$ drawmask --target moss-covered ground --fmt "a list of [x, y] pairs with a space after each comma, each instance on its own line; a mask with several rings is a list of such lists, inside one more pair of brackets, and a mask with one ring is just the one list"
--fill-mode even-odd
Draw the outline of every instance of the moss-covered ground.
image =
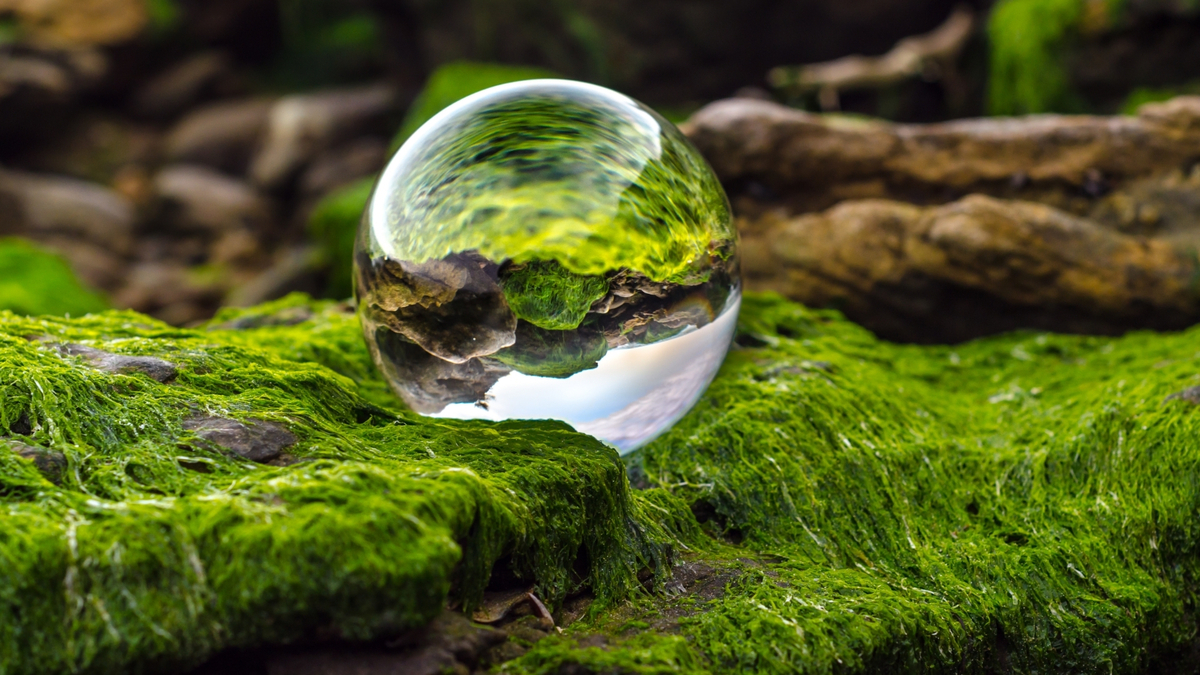
[[[1155, 672], [1195, 644], [1200, 496], [1200, 394], [1172, 395], [1200, 385], [1200, 329], [1169, 335], [1137, 333], [1119, 339], [1017, 334], [947, 348], [883, 344], [839, 316], [752, 294], [744, 302], [737, 344], [705, 398], [672, 431], [623, 463], [612, 450], [557, 423], [432, 421], [403, 411], [374, 371], [354, 317], [343, 306], [295, 297], [258, 308], [226, 312], [205, 328], [183, 331], [125, 311], [68, 320], [0, 315], [0, 437], [62, 455], [64, 469], [48, 477], [22, 455], [0, 452], [0, 673], [176, 672], [223, 649], [333, 636], [367, 640], [426, 622], [452, 598], [474, 603], [496, 563], [530, 581], [552, 608], [585, 586], [599, 598], [586, 617], [500, 668], [509, 673], [549, 673], [573, 663], [603, 672]], [[183, 421], [200, 416], [273, 422], [297, 437], [282, 466], [255, 463], [198, 440]], [[69, 343], [172, 362], [178, 374], [164, 383], [137, 372], [108, 372], [56, 345]], [[708, 592], [687, 593], [679, 579], [709, 569]]]

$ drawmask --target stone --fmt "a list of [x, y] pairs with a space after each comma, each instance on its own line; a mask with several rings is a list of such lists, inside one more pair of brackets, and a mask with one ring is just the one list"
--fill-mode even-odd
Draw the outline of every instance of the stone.
[[195, 165], [172, 165], [162, 169], [153, 179], [153, 191], [159, 203], [160, 219], [177, 230], [217, 233], [239, 230], [260, 233], [268, 231], [273, 221], [273, 203], [250, 185], [206, 167]]
[[271, 108], [265, 138], [250, 167], [249, 175], [257, 185], [270, 189], [279, 188], [296, 176], [304, 166], [320, 152], [330, 148], [337, 142], [358, 136], [374, 128], [382, 128], [388, 117], [395, 112], [398, 100], [396, 91], [389, 85], [380, 84], [351, 89], [335, 90], [285, 97], [276, 102]]
[[382, 139], [366, 137], [354, 140], [317, 155], [300, 178], [299, 186], [303, 193], [314, 196], [322, 195], [367, 176], [375, 176], [387, 161], [387, 145]]
[[897, 340], [955, 342], [1022, 327], [1093, 333], [1118, 333], [1133, 327], [1179, 329], [1200, 319], [1200, 299], [1191, 282], [1199, 268], [1183, 246], [1125, 235], [1045, 205], [975, 195], [945, 205], [924, 207], [886, 200], [851, 200], [824, 212], [790, 217], [768, 216], [744, 224], [743, 239], [747, 283], [753, 287], [774, 290], [820, 306], [836, 306], [876, 333]]
[[62, 355], [77, 357], [96, 369], [115, 374], [127, 374], [139, 373], [164, 384], [173, 381], [178, 373], [177, 366], [163, 359], [153, 357], [121, 355], [80, 344], [60, 344], [55, 347]]
[[282, 457], [283, 450], [297, 443], [297, 437], [282, 426], [268, 421], [251, 419], [243, 421], [207, 416], [194, 416], [183, 421], [183, 430], [192, 432], [201, 440], [233, 453], [242, 458], [261, 463], [267, 463]]
[[164, 155], [171, 162], [205, 165], [235, 175], [243, 174], [267, 127], [272, 101], [267, 99], [243, 99], [210, 104], [188, 113], [171, 128], [165, 140]]
[[132, 108], [138, 114], [150, 117], [170, 117], [178, 114], [196, 103], [213, 90], [223, 77], [227, 77], [232, 66], [232, 60], [226, 53], [219, 51], [203, 51], [191, 55], [179, 62], [168, 67], [146, 83], [133, 95]]
[[759, 181], [808, 210], [824, 208], [858, 190], [873, 189], [876, 196], [928, 194], [935, 197], [950, 189], [962, 195], [969, 191], [990, 191], [1019, 175], [1031, 185], [1062, 183], [1083, 187], [1090, 174], [1118, 180], [1174, 169], [1191, 161], [1200, 151], [1200, 99], [1181, 98], [1172, 103], [1145, 106], [1138, 115], [1109, 117], [1042, 115], [1019, 118], [982, 118], [923, 125], [907, 125], [807, 113], [770, 102], [741, 98], [715, 102], [698, 111], [683, 128], [725, 182]]
[[30, 461], [45, 478], [56, 485], [62, 483], [62, 475], [67, 466], [66, 456], [62, 453], [15, 441], [7, 440], [0, 438], [0, 450], [6, 446], [12, 452], [23, 459]]
[[109, 45], [127, 41], [139, 34], [149, 22], [146, 6], [141, 0], [5, 0], [0, 9], [14, 12], [23, 30], [35, 41], [55, 45], [78, 46]]
[[86, 181], [66, 177], [0, 169], [0, 202], [9, 216], [0, 222], [0, 234], [23, 234], [38, 238], [56, 235], [66, 235], [83, 238], [118, 253], [125, 253], [131, 245], [136, 221], [133, 207], [126, 199], [111, 189]]

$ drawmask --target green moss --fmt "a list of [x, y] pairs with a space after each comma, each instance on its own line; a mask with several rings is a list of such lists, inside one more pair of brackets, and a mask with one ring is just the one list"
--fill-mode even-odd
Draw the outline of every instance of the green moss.
[[606, 295], [608, 291], [608, 284], [603, 277], [582, 275], [571, 272], [555, 261], [535, 261], [527, 263], [514, 265], [503, 272], [500, 281], [507, 302], [515, 315], [519, 318], [546, 330], [573, 330], [579, 327], [592, 304]]
[[601, 332], [585, 330], [576, 331], [554, 330], [544, 330], [527, 323], [520, 323], [517, 330], [517, 342], [512, 346], [499, 351], [491, 357], [524, 374], [545, 377], [563, 378], [595, 367], [608, 350], [607, 340]]
[[1144, 104], [1166, 101], [1181, 95], [1200, 95], [1200, 81], [1192, 83], [1174, 87], [1155, 88], [1151, 87], [1140, 87], [1130, 92], [1121, 107], [1121, 113], [1127, 115], [1136, 115], [1139, 108]]
[[422, 125], [443, 109], [465, 97], [493, 86], [524, 80], [558, 77], [554, 72], [538, 68], [466, 61], [456, 61], [439, 66], [430, 76], [425, 86], [411, 106], [405, 119], [392, 144], [393, 151], [398, 148]]
[[[661, 566], [664, 534], [642, 518], [627, 489], [623, 465], [612, 450], [557, 423], [517, 422], [497, 425], [434, 421], [384, 410], [377, 402], [396, 408], [371, 366], [354, 316], [337, 305], [312, 305], [293, 297], [264, 308], [224, 312], [215, 325], [244, 329], [181, 330], [129, 312], [110, 312], [71, 321], [0, 316], [0, 433], [30, 433], [20, 440], [64, 453], [68, 466], [61, 487], [47, 482], [27, 460], [0, 451], [0, 503], [5, 525], [0, 531], [0, 626], [0, 673], [174, 671], [226, 648], [288, 642], [316, 630], [359, 640], [421, 624], [439, 612], [449, 592], [470, 601], [480, 593], [495, 559], [504, 556], [516, 574], [535, 581], [551, 603], [578, 584], [578, 569], [611, 601], [629, 592], [638, 568]], [[191, 441], [181, 421], [195, 414], [271, 421], [286, 427], [300, 439], [288, 452], [301, 461], [285, 468], [256, 464]], [[111, 352], [164, 358], [178, 365], [178, 377], [165, 385], [144, 376], [103, 372], [53, 349], [49, 342], [80, 342]]]
[[[503, 668], [508, 673], [550, 673], [579, 664], [594, 671], [717, 673], [949, 672], [1153, 672], [1194, 644], [1200, 571], [1200, 407], [1173, 394], [1200, 384], [1200, 327], [1176, 334], [1135, 333], [1119, 339], [1018, 333], [947, 348], [884, 344], [838, 316], [752, 293], [744, 298], [737, 346], [702, 401], [672, 430], [625, 462], [646, 490], [628, 491], [622, 460], [602, 445], [552, 422], [460, 422], [422, 418], [400, 410], [371, 366], [354, 315], [343, 305], [290, 298], [251, 310], [229, 310], [204, 330], [181, 330], [126, 311], [66, 320], [0, 315], [0, 428], [67, 458], [60, 486], [46, 481], [30, 461], [0, 451], [0, 617], [0, 672], [175, 672], [223, 648], [285, 643], [315, 633], [374, 639], [419, 624], [440, 611], [448, 594], [474, 598], [500, 557], [553, 605], [581, 583], [571, 570], [582, 569], [601, 600], [587, 617]], [[195, 413], [282, 423], [300, 439], [288, 452], [305, 461], [282, 467], [255, 464], [193, 442], [180, 422]], [[101, 372], [29, 335], [173, 361], [180, 371], [173, 383]], [[709, 580], [684, 590], [666, 583], [668, 549], [687, 566], [710, 568]], [[652, 568], [655, 595], [638, 593], [635, 573]]]
[[1076, 35], [1084, 10], [1085, 0], [1003, 0], [993, 8], [987, 29], [990, 46], [990, 72], [988, 102], [990, 113], [997, 115], [1007, 115], [1069, 110], [1076, 107], [1062, 60], [1062, 51], [1068, 39]]
[[108, 305], [101, 296], [81, 283], [64, 260], [30, 242], [15, 238], [0, 238], [0, 309], [26, 315], [82, 315], [103, 310]]
[[329, 276], [326, 294], [333, 298], [348, 298], [352, 293], [352, 260], [356, 233], [374, 183], [375, 178], [366, 178], [336, 190], [322, 198], [311, 214], [308, 223], [308, 232], [313, 241], [318, 244], [326, 262]]

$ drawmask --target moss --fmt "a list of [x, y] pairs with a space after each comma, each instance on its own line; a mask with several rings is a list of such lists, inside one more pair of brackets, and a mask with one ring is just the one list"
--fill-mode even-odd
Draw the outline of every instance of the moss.
[[456, 61], [439, 66], [430, 76], [423, 89], [411, 106], [400, 129], [393, 140], [392, 149], [397, 149], [422, 125], [443, 109], [465, 97], [493, 86], [524, 80], [558, 77], [555, 73], [539, 68], [470, 61]]
[[[224, 312], [209, 330], [181, 330], [129, 312], [109, 312], [76, 320], [28, 319], [0, 312], [0, 433], [21, 433], [23, 443], [63, 452], [67, 465], [61, 487], [45, 481], [28, 460], [0, 451], [0, 503], [5, 524], [0, 535], [0, 616], [0, 672], [175, 672], [222, 649], [292, 641], [314, 632], [361, 640], [422, 624], [441, 610], [449, 593], [471, 603], [486, 582], [493, 562], [502, 556], [517, 575], [534, 581], [551, 603], [585, 581], [611, 600], [628, 594], [638, 568], [660, 566], [665, 552], [660, 527], [642, 523], [616, 452], [555, 422], [515, 422], [496, 425], [425, 420], [396, 410], [369, 362], [354, 315], [333, 304], [309, 304], [294, 296], [265, 308]], [[256, 464], [194, 441], [181, 422], [196, 414], [268, 421], [284, 426], [300, 440], [286, 451], [299, 462], [281, 467]], [[51, 348], [54, 342], [81, 343], [116, 353], [158, 357], [176, 364], [179, 375], [166, 386], [144, 376], [109, 374]]]
[[607, 295], [608, 284], [603, 277], [574, 274], [555, 261], [534, 261], [528, 263], [512, 265], [502, 272], [500, 281], [507, 303], [517, 317], [545, 330], [573, 330], [579, 327], [593, 303]]
[[326, 286], [328, 298], [349, 298], [352, 293], [352, 264], [354, 244], [358, 226], [371, 193], [375, 178], [363, 179], [338, 189], [323, 197], [313, 210], [308, 222], [308, 234], [321, 250], [329, 276]]
[[107, 308], [107, 302], [97, 293], [80, 282], [65, 261], [58, 256], [42, 249], [30, 242], [16, 238], [0, 238], [0, 309], [26, 315], [82, 315]]
[[1136, 115], [1139, 108], [1144, 104], [1166, 101], [1179, 96], [1188, 95], [1192, 96], [1200, 95], [1200, 80], [1191, 83], [1178, 86], [1157, 88], [1151, 87], [1139, 87], [1130, 92], [1121, 106], [1121, 113], [1127, 115]]
[[1073, 97], [1062, 61], [1062, 50], [1067, 40], [1075, 35], [1083, 15], [1085, 0], [1003, 0], [993, 9], [987, 28], [990, 45], [990, 72], [988, 102], [990, 113], [1000, 115], [1060, 111], [1073, 106]]
[[[60, 486], [47, 481], [31, 461], [0, 451], [0, 617], [0, 672], [174, 672], [221, 649], [290, 642], [314, 634], [362, 638], [386, 636], [431, 618], [451, 595], [471, 600], [500, 557], [552, 604], [585, 582], [602, 598], [586, 618], [502, 667], [505, 673], [547, 673], [577, 664], [601, 672], [1149, 672], [1194, 643], [1200, 560], [1200, 406], [1170, 395], [1200, 384], [1200, 330], [1109, 338], [1016, 334], [948, 348], [884, 344], [832, 312], [810, 311], [772, 296], [746, 295], [737, 345], [705, 397], [675, 428], [625, 462], [644, 490], [630, 491], [616, 453], [558, 423], [433, 421], [400, 410], [374, 372], [349, 308], [294, 296], [260, 308], [227, 311], [204, 330], [181, 330], [126, 311], [66, 320], [0, 315], [0, 430], [66, 457]], [[298, 437], [291, 466], [262, 466], [194, 443], [180, 422], [194, 413], [277, 422]], [[174, 383], [102, 372], [53, 348], [49, 342], [78, 342], [117, 353], [158, 357], [179, 367]], [[637, 593], [636, 571], [652, 569], [652, 594]], [[667, 584], [669, 548], [681, 566]]]
[[524, 374], [545, 377], [563, 378], [595, 367], [608, 350], [606, 337], [599, 330], [564, 331], [558, 330], [544, 330], [523, 322], [518, 325], [515, 344], [496, 353], [492, 357]]
[[[735, 350], [701, 403], [672, 430], [640, 453], [637, 466], [646, 483], [670, 488], [707, 517], [702, 527], [726, 542], [687, 558], [717, 569], [713, 593], [670, 593], [575, 624], [564, 637], [572, 640], [597, 631], [610, 636], [607, 662], [635, 664], [647, 640], [665, 649], [681, 636], [712, 672], [779, 673], [880, 672], [1154, 672], [1195, 644], [1200, 492], [1200, 407], [1168, 396], [1200, 383], [1200, 328], [1173, 335], [1139, 333], [1116, 339], [1018, 333], [949, 348], [886, 345], [831, 313], [807, 311], [779, 300], [750, 295], [745, 301], [739, 343], [760, 346]], [[582, 663], [591, 657], [555, 641], [539, 646], [505, 672], [543, 672], [543, 663]], [[653, 625], [637, 646], [622, 645], [622, 628], [633, 618]]]

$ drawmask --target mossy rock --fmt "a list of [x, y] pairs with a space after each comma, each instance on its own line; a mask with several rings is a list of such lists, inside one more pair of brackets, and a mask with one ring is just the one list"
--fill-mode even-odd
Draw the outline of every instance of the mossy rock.
[[108, 305], [102, 296], [82, 283], [62, 258], [26, 240], [18, 238], [0, 238], [0, 309], [24, 315], [71, 315], [78, 316], [107, 309]]
[[[464, 422], [421, 418], [402, 410], [375, 372], [349, 307], [294, 297], [250, 310], [229, 310], [201, 330], [178, 329], [126, 311], [66, 320], [0, 314], [0, 438], [20, 452], [0, 452], [0, 617], [0, 673], [178, 672], [225, 649], [292, 643], [315, 634], [352, 640], [385, 638], [429, 621], [454, 597], [471, 607], [500, 559], [509, 574], [528, 580], [552, 608], [583, 586], [600, 598], [588, 617], [506, 665], [506, 672], [547, 673], [572, 665], [624, 672], [1150, 672], [1186, 652], [1195, 641], [1200, 497], [1200, 395], [1200, 330], [1110, 338], [1017, 334], [951, 347], [899, 346], [881, 342], [837, 315], [754, 294], [745, 297], [736, 347], [704, 399], [672, 430], [623, 464], [614, 451], [556, 422]], [[131, 362], [94, 356], [96, 351], [171, 364], [172, 377], [110, 365]], [[31, 460], [41, 450], [63, 459], [56, 485]], [[646, 489], [630, 490], [626, 470]]]

